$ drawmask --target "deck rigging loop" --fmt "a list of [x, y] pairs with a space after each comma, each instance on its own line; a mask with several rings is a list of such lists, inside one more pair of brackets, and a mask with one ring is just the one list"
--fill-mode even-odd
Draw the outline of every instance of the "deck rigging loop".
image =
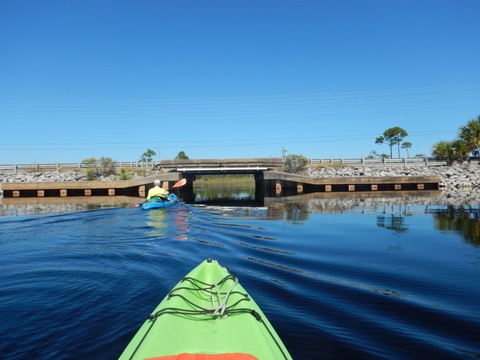
[[[232, 278], [233, 282], [228, 291], [224, 294], [224, 298], [222, 300], [222, 293], [218, 284], [214, 284], [213, 286], [216, 292], [216, 294], [212, 293], [212, 304], [213, 316], [220, 316], [223, 318], [227, 317], [229, 315], [224, 315], [224, 313], [227, 307], [227, 302], [230, 295], [235, 286], [238, 284], [238, 280], [234, 275]], [[215, 297], [217, 298], [218, 302], [218, 306], [215, 306]]]

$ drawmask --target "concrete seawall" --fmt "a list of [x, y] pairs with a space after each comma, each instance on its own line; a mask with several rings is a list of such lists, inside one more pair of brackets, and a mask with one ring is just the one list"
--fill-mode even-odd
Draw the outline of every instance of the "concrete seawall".
[[[437, 176], [441, 178], [440, 186], [441, 192], [439, 196], [425, 198], [415, 195], [405, 198], [399, 193], [391, 192], [390, 197], [377, 192], [376, 197], [371, 197], [372, 193], [331, 193], [326, 197], [322, 194], [303, 195], [292, 197], [292, 201], [307, 201], [309, 211], [321, 211], [326, 210], [347, 211], [355, 206], [372, 207], [384, 206], [387, 211], [398, 211], [400, 206], [417, 205], [429, 206], [434, 205], [457, 206], [480, 206], [480, 167], [476, 165], [458, 165], [452, 166], [401, 168], [397, 167], [387, 168], [327, 167], [319, 167], [307, 169], [307, 175], [313, 178], [365, 177], [418, 176]], [[81, 211], [87, 209], [107, 207], [116, 207], [120, 204], [133, 204], [142, 202], [144, 198], [113, 196], [104, 197], [90, 197], [64, 198], [17, 198], [14, 203], [8, 204], [2, 201], [9, 200], [0, 198], [0, 216], [15, 216], [29, 214], [49, 214]], [[2, 183], [9, 182], [75, 182], [86, 181], [85, 175], [80, 172], [53, 172], [21, 173], [14, 174], [0, 172], [0, 190]], [[113, 176], [99, 180], [108, 181], [119, 180]], [[132, 175], [132, 180], [140, 179], [144, 177]]]
[[480, 166], [476, 165], [456, 165], [452, 166], [424, 167], [402, 167], [380, 168], [371, 168], [367, 167], [363, 168], [343, 166], [344, 167], [325, 167], [309, 168], [306, 175], [316, 178], [343, 177], [387, 177], [410, 176], [439, 176], [441, 179], [440, 188], [445, 189], [480, 188]]
[[4, 198], [42, 197], [86, 197], [109, 196], [134, 196], [145, 197], [148, 190], [156, 179], [160, 179], [167, 188], [179, 179], [180, 174], [175, 172], [146, 176], [130, 176], [128, 180], [121, 180], [114, 176], [103, 177], [94, 181], [88, 181], [84, 173], [68, 172], [53, 172], [41, 173], [35, 172], [33, 173], [18, 173], [6, 178], [2, 179], [0, 174], [0, 189]]
[[451, 203], [462, 204], [480, 204], [480, 166], [476, 164], [458, 164], [453, 166], [421, 167], [404, 167], [378, 168], [336, 167], [323, 167], [311, 168], [307, 170], [307, 175], [316, 178], [343, 177], [390, 177], [405, 176], [409, 177], [422, 176], [438, 176], [441, 180], [439, 184], [442, 198], [452, 200]]

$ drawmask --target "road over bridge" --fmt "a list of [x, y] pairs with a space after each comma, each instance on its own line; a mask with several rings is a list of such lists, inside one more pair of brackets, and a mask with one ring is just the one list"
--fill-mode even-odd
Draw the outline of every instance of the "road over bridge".
[[264, 171], [277, 169], [281, 169], [283, 166], [283, 162], [282, 158], [247, 158], [243, 159], [207, 159], [193, 160], [189, 159], [183, 160], [164, 160], [155, 164], [153, 169], [164, 170], [168, 172], [175, 171], [184, 173], [199, 174], [203, 175], [210, 174], [223, 174], [227, 173], [234, 174], [252, 174], [259, 171]]

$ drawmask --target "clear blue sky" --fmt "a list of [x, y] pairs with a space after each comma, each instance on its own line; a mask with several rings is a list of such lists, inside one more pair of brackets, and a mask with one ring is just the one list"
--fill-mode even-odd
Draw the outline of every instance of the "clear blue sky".
[[480, 0], [130, 0], [29, 0], [15, 1], [1, 0], [0, 5], [0, 121], [1, 127], [0, 164], [23, 163], [78, 162], [85, 158], [106, 156], [118, 161], [136, 161], [148, 148], [157, 152], [156, 159], [172, 159], [182, 150], [192, 159], [259, 157], [280, 157], [284, 148], [288, 154], [301, 154], [311, 158], [355, 158], [367, 156], [370, 152], [389, 153], [388, 145], [375, 145], [375, 138], [391, 127], [400, 126], [410, 134], [405, 140], [413, 144], [409, 154], [430, 154], [432, 145], [440, 140], [452, 140], [457, 137], [459, 127], [480, 115]]

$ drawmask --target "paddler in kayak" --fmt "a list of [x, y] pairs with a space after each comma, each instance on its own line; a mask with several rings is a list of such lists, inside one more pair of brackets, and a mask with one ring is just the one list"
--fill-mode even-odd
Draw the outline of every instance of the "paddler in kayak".
[[154, 187], [149, 190], [148, 193], [147, 198], [147, 202], [151, 200], [157, 200], [154, 198], [158, 198], [164, 201], [169, 201], [167, 197], [167, 195], [170, 193], [159, 185], [161, 185], [160, 179], [159, 181], [158, 179], [154, 181]]

